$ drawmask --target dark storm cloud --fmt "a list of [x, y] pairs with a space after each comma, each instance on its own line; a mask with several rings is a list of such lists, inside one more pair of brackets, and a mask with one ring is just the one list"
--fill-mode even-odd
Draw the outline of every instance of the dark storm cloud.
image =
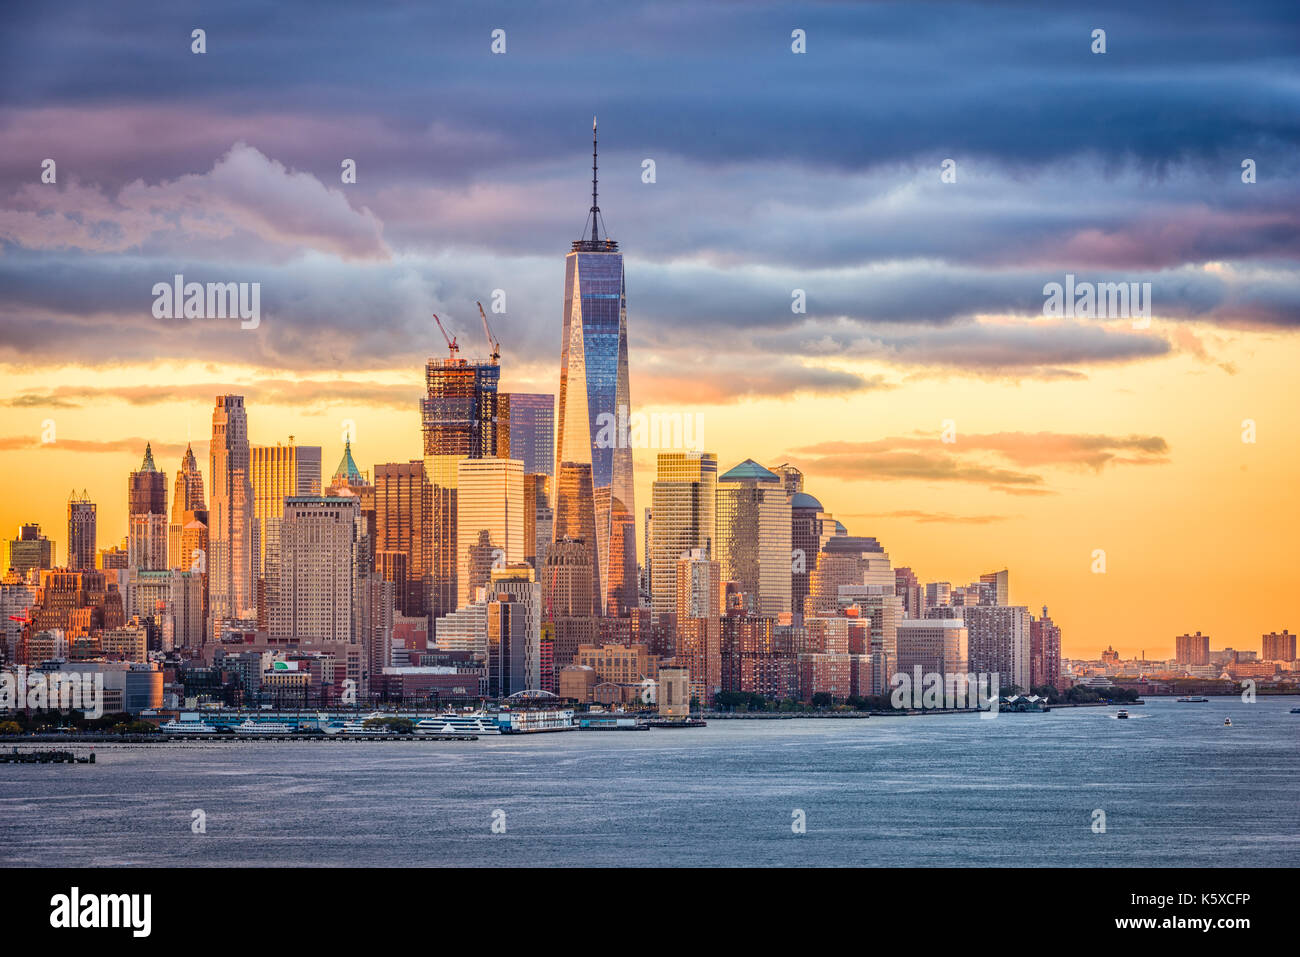
[[[1074, 272], [1082, 281], [1151, 281], [1155, 316], [1247, 327], [1294, 327], [1300, 320], [1299, 14], [1293, 4], [1261, 2], [1203, 9], [1172, 2], [1099, 3], [1082, 12], [1039, 3], [400, 5], [226, 3], [208, 8], [82, 3], [7, 8], [0, 38], [0, 138], [0, 362], [76, 359], [91, 363], [195, 357], [280, 369], [412, 367], [440, 346], [428, 313], [437, 311], [466, 342], [479, 337], [475, 301], [504, 289], [511, 306], [494, 320], [512, 368], [552, 375], [558, 351], [561, 261], [587, 210], [588, 116], [602, 116], [602, 210], [627, 253], [633, 367], [653, 392], [675, 389], [667, 358], [685, 367], [721, 348], [745, 355], [753, 395], [883, 387], [889, 383], [814, 365], [820, 357], [879, 358], [911, 371], [1073, 378], [1092, 364], [1153, 359], [1187, 347], [1187, 338], [1076, 323], [988, 323], [983, 316], [1041, 317], [1044, 284]], [[262, 281], [264, 318], [260, 328], [152, 318], [150, 287], [180, 271], [191, 281]], [[38, 183], [44, 157], [59, 161], [58, 185]], [[507, 55], [489, 54], [490, 30], [507, 30]], [[339, 183], [342, 158], [358, 160], [357, 184]], [[206, 29], [208, 53], [190, 54], [190, 29]], [[808, 31], [808, 54], [789, 52], [792, 28]], [[1091, 55], [1089, 33], [1105, 27], [1109, 52]], [[958, 183], [939, 183], [939, 163], [956, 158]], [[1259, 183], [1241, 183], [1242, 158], [1257, 161]], [[790, 312], [792, 289], [806, 290], [808, 313]], [[657, 182], [641, 183], [642, 158], [656, 160]]]

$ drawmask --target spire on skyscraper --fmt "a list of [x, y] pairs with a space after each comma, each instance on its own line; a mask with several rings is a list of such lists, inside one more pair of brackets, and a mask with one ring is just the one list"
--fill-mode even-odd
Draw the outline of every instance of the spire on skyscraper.
[[597, 118], [593, 116], [592, 204], [589, 210], [588, 219], [591, 224], [590, 238], [586, 238], [586, 227], [584, 223], [582, 237], [573, 243], [573, 251], [617, 251], [618, 243], [609, 238], [607, 227], [605, 227], [606, 238], [601, 239], [600, 234], [603, 222], [598, 201]]
[[151, 448], [151, 444], [147, 442], [146, 450], [140, 471], [146, 471], [150, 472], [157, 471], [152, 455]]

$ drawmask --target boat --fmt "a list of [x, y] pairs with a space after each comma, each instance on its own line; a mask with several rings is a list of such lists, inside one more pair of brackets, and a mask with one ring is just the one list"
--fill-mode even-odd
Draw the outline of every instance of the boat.
[[1292, 708], [1289, 713], [1294, 714], [1300, 714], [1300, 708]]
[[479, 711], [461, 713], [449, 711], [432, 718], [425, 718], [415, 723], [415, 734], [500, 734], [500, 728], [494, 716], [485, 712]]
[[527, 709], [519, 710], [501, 711], [498, 718], [500, 734], [515, 734], [574, 730], [577, 726], [574, 720], [574, 711], [570, 709]]
[[1118, 719], [1128, 719], [1130, 714], [1125, 710], [1120, 710], [1115, 717]]
[[158, 726], [161, 732], [169, 734], [217, 734], [217, 729], [203, 720], [187, 720], [181, 721], [173, 719]]
[[352, 736], [387, 736], [397, 733], [390, 728], [382, 726], [369, 726], [365, 724], [365, 719], [349, 721], [324, 729], [326, 734]]
[[1197, 696], [1189, 696], [1185, 697], [1177, 698], [1177, 703], [1208, 703], [1209, 699], [1205, 697]]
[[1232, 724], [1230, 717], [1226, 718], [1225, 717], [1224, 725], [1227, 726], [1231, 726]]
[[276, 735], [293, 733], [294, 729], [285, 723], [277, 722], [259, 722], [249, 718], [241, 724], [234, 727], [233, 731], [238, 734], [261, 735]]

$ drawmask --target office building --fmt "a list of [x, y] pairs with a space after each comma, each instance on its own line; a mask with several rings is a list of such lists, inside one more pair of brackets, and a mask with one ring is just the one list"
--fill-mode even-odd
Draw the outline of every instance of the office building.
[[556, 537], [580, 538], [596, 548], [592, 566], [600, 610], [612, 616], [624, 615], [637, 604], [636, 563], [632, 449], [628, 434], [631, 405], [628, 365], [627, 311], [623, 258], [616, 241], [600, 234], [604, 223], [597, 203], [595, 129], [593, 123], [593, 161], [592, 204], [589, 211], [590, 235], [574, 242], [566, 258], [556, 465]]
[[737, 582], [749, 605], [748, 613], [775, 616], [791, 611], [792, 580], [791, 573], [791, 505], [781, 478], [748, 458], [718, 478], [716, 515], [717, 543], [715, 555], [720, 563], [722, 580]]
[[226, 620], [251, 618], [256, 616], [256, 596], [254, 572], [255, 542], [253, 495], [249, 472], [250, 454], [247, 419], [243, 395], [222, 395], [216, 397], [212, 423], [213, 431], [210, 447], [210, 470], [212, 492], [208, 526], [209, 553], [207, 563], [208, 574], [209, 618], [214, 640], [218, 640]]
[[489, 458], [465, 458], [458, 465], [457, 541], [458, 545], [457, 572], [459, 593], [457, 608], [476, 600], [477, 590], [485, 586], [493, 569], [525, 562], [525, 524], [523, 463], [513, 459]]
[[69, 570], [93, 570], [95, 566], [97, 524], [96, 505], [90, 501], [85, 490], [78, 499], [74, 491], [70, 496], [67, 504], [68, 522], [67, 566]]
[[668, 452], [657, 455], [657, 478], [651, 488], [653, 524], [647, 523], [651, 610], [656, 616], [674, 613], [677, 605], [677, 563], [683, 554], [698, 549], [710, 558], [715, 557], [717, 486], [717, 459], [713, 453], [689, 453]]
[[38, 524], [33, 523], [21, 525], [15, 538], [8, 541], [8, 570], [13, 571], [24, 577], [34, 569], [49, 569], [53, 567], [54, 557], [54, 542], [43, 535]]
[[130, 566], [146, 570], [165, 570], [168, 566], [168, 532], [166, 475], [156, 468], [152, 454], [151, 445], [147, 444], [140, 470], [130, 473], [128, 481], [128, 545]]

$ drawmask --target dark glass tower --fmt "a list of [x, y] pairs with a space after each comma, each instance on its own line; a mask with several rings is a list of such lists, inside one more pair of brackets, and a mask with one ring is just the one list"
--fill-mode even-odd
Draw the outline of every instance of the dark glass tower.
[[[592, 205], [589, 212], [590, 236], [574, 242], [566, 261], [556, 465], [557, 490], [555, 539], [584, 537], [584, 530], [595, 527], [593, 574], [601, 608], [606, 615], [623, 615], [637, 605], [635, 532], [632, 453], [628, 441], [630, 410], [626, 301], [623, 258], [616, 241], [600, 235], [603, 222], [597, 202], [596, 159], [596, 125], [593, 119], [593, 164]], [[577, 499], [578, 490], [592, 489]]]

